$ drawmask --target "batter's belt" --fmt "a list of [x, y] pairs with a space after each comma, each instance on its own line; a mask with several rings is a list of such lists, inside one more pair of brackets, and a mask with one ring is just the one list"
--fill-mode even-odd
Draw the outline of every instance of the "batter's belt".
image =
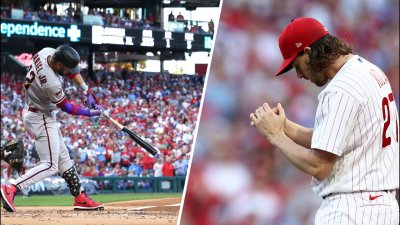
[[54, 111], [53, 110], [49, 110], [43, 111], [36, 108], [32, 107], [29, 106], [27, 110], [30, 112], [37, 113], [41, 113], [49, 115], [50, 114]]

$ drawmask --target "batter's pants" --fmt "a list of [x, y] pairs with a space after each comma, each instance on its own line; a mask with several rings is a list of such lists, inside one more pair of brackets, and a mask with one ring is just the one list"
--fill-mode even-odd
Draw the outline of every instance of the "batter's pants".
[[63, 139], [63, 136], [56, 122], [56, 116], [52, 113], [31, 112], [24, 108], [23, 113], [23, 122], [25, 127], [35, 139], [35, 147], [40, 159], [40, 164], [33, 168], [16, 180], [9, 182], [15, 185], [21, 190], [26, 188], [35, 183], [43, 179], [56, 174], [58, 172], [62, 174], [74, 165], [73, 161], [71, 159]]

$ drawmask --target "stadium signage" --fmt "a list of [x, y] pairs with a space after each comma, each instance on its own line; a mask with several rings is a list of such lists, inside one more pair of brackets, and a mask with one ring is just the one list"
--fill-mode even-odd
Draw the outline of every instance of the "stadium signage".
[[78, 42], [81, 36], [81, 31], [77, 25], [69, 25], [69, 28], [62, 26], [46, 25], [35, 22], [31, 24], [24, 21], [19, 23], [7, 22], [1, 22], [1, 34], [8, 37], [17, 36], [35, 36], [39, 37], [60, 38], [69, 38], [71, 42]]
[[132, 41], [134, 37], [128, 36], [126, 36], [126, 29], [122, 28], [118, 28], [104, 27], [95, 25], [93, 26], [92, 27], [92, 44], [106, 44], [127, 45], [134, 45], [133, 41]]
[[141, 46], [153, 47], [154, 45], [154, 40], [152, 30], [143, 30], [142, 35], [142, 41]]
[[164, 33], [164, 38], [162, 39], [166, 40], [166, 48], [171, 48], [171, 43], [170, 45], [172, 38], [172, 32], [167, 31], [167, 32]]
[[191, 49], [192, 47], [192, 43], [194, 40], [194, 34], [192, 33], [185, 33], [185, 40], [187, 43], [187, 49]]
[[162, 31], [143, 29], [115, 28], [92, 25], [92, 32], [91, 43], [96, 45], [103, 44], [138, 46], [147, 48], [176, 49], [196, 51], [207, 51], [211, 49], [212, 43], [212, 35], [203, 35], [190, 33]]
[[32, 54], [30, 53], [22, 53], [19, 55], [14, 55], [14, 58], [17, 60], [22, 64], [27, 67], [29, 67], [32, 63]]
[[209, 36], [205, 36], [204, 39], [204, 48], [207, 49], [211, 49], [212, 47], [213, 41], [211, 37]]
[[9, 38], [15, 40], [13, 38], [22, 39], [21, 43], [27, 39], [31, 40], [48, 41], [59, 43], [72, 42], [74, 43], [99, 45], [106, 44], [104, 45], [124, 46], [129, 47], [134, 46], [137, 48], [147, 48], [150, 50], [160, 51], [163, 49], [189, 51], [193, 52], [198, 51], [210, 51], [213, 43], [213, 36], [209, 34], [203, 34], [165, 31], [161, 30], [138, 29], [130, 28], [105, 27], [97, 25], [82, 25], [34, 21], [17, 20], [4, 18], [1, 21], [1, 38], [5, 39]]

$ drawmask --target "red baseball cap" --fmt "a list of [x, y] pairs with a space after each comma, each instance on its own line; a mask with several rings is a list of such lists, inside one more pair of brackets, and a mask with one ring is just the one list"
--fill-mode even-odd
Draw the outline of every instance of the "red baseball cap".
[[276, 76], [280, 75], [292, 69], [292, 62], [300, 52], [304, 50], [304, 48], [309, 46], [321, 38], [329, 34], [328, 29], [317, 20], [312, 18], [296, 18], [291, 21], [285, 28], [282, 32], [279, 37], [279, 46], [284, 60], [275, 75]]

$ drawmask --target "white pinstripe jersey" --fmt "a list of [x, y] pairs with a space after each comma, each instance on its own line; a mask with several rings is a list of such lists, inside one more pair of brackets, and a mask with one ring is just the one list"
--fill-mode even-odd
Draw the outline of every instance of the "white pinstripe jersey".
[[56, 50], [52, 48], [44, 48], [32, 57], [32, 65], [30, 69], [27, 74], [25, 82], [25, 103], [29, 106], [38, 109], [42, 111], [48, 111], [52, 110], [56, 108], [56, 104], [60, 103], [65, 97], [62, 87], [64, 79], [61, 75], [56, 74], [50, 67], [47, 60]]
[[312, 178], [311, 184], [314, 191], [320, 197], [333, 193], [345, 193], [361, 191], [369, 191], [390, 190], [399, 188], [399, 137], [398, 133], [399, 125], [398, 113], [390, 85], [386, 75], [377, 67], [363, 58], [355, 55], [342, 67], [318, 97], [319, 104], [317, 109], [311, 147], [333, 153], [339, 156], [337, 161], [328, 177], [322, 181]]

